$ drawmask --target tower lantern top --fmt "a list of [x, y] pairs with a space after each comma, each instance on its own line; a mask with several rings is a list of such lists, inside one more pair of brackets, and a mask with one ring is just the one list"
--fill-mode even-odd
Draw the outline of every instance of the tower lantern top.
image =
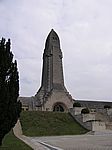
[[45, 45], [45, 49], [48, 48], [46, 49], [51, 48], [48, 46], [55, 46], [60, 48], [60, 42], [58, 34], [53, 30], [55, 29], [52, 29], [48, 35], [46, 41]]

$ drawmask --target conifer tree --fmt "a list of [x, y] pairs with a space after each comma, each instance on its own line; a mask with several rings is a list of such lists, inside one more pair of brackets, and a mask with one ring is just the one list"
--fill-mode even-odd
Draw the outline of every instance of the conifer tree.
[[2, 40], [0, 42], [0, 145], [2, 145], [2, 140], [7, 133], [13, 128], [17, 121], [20, 115], [21, 109], [21, 102], [19, 101], [17, 101], [17, 99], [19, 95], [19, 78], [17, 66], [17, 62], [15, 61], [13, 61], [13, 55], [11, 51], [10, 50], [10, 39], [6, 42], [4, 38], [2, 38]]

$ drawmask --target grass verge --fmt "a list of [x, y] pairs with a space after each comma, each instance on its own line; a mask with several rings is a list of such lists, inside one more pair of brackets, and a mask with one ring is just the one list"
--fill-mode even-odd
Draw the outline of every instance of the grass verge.
[[23, 142], [14, 136], [13, 132], [12, 131], [6, 135], [3, 140], [3, 144], [1, 148], [0, 146], [0, 150], [34, 150], [28, 146]]
[[22, 125], [23, 133], [24, 134], [27, 136], [44, 136], [61, 135], [74, 135], [83, 134], [87, 132], [88, 131], [81, 126], [67, 113], [48, 112], [30, 111], [25, 111], [27, 112], [22, 112], [21, 115], [20, 120]]

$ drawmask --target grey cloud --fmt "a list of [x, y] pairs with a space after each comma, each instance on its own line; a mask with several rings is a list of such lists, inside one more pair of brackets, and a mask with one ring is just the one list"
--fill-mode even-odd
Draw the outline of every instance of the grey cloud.
[[74, 0], [45, 0], [47, 1], [41, 0], [31, 0], [21, 0], [17, 1], [13, 0], [11, 1], [4, 1], [0, 2], [0, 16], [1, 20], [0, 29], [0, 37], [11, 38], [12, 44], [12, 50], [17, 60], [20, 74], [20, 95], [25, 96], [31, 96], [35, 94], [40, 85], [41, 80], [42, 64], [42, 55], [44, 48], [45, 40], [51, 28], [54, 28], [59, 35], [61, 42], [61, 47], [64, 57], [63, 61], [64, 65], [65, 82], [67, 87], [74, 98], [79, 99], [91, 99], [112, 100], [111, 92], [112, 86], [112, 76], [111, 78], [112, 70], [112, 29], [112, 20], [111, 22], [112, 14], [112, 1], [110, 0], [104, 1], [106, 0]]

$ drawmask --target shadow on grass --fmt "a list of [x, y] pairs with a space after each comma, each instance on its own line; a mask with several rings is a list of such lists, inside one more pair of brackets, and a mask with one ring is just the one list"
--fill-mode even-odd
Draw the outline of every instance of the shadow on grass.
[[4, 137], [2, 147], [1, 145], [0, 150], [31, 150], [33, 149], [28, 146], [23, 142], [14, 136], [14, 135], [12, 131], [9, 133]]

